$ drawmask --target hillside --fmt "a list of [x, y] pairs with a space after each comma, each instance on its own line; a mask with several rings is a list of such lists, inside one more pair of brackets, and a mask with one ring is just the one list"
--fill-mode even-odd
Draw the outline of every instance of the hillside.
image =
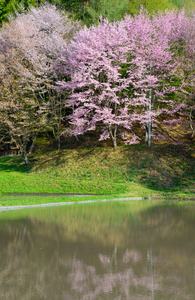
[[46, 193], [80, 193], [131, 196], [154, 196], [185, 197], [195, 198], [194, 177], [194, 150], [193, 146], [175, 145], [161, 144], [163, 145], [153, 145], [150, 149], [145, 145], [121, 146], [115, 149], [111, 147], [102, 147], [79, 149], [65, 149], [60, 151], [52, 150], [45, 150], [29, 157], [30, 165], [26, 167], [21, 157], [10, 157], [0, 158], [0, 181], [1, 193], [31, 193], [35, 192]]

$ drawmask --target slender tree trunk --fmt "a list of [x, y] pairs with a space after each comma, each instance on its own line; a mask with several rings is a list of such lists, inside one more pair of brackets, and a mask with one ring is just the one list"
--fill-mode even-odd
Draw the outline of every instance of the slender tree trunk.
[[22, 154], [25, 164], [25, 165], [29, 165], [28, 156], [27, 158], [26, 152], [23, 152]]
[[74, 136], [77, 142], [79, 141], [79, 139], [77, 135]]
[[34, 149], [36, 139], [37, 139], [38, 132], [37, 132], [34, 137], [33, 140], [33, 141], [28, 152], [28, 154], [31, 154], [33, 149]]
[[53, 135], [55, 139], [57, 148], [58, 151], [59, 149], [60, 151], [61, 147], [60, 135], [58, 135], [59, 129], [58, 127], [58, 132], [55, 133], [55, 129], [53, 127], [52, 132], [53, 130]]
[[115, 123], [114, 128], [115, 129], [112, 129], [112, 125], [109, 125], [109, 131], [113, 146], [115, 149], [117, 147], [116, 134], [117, 130], [117, 126]]
[[[75, 138], [78, 143], [79, 139], [77, 135], [75, 135]], [[74, 112], [74, 106], [73, 104], [72, 108], [73, 114]]]
[[23, 157], [25, 165], [29, 165], [29, 163], [26, 150], [27, 141], [24, 142], [24, 141], [17, 142], [16, 140], [12, 140], [17, 144], [15, 145], [19, 148], [19, 152], [22, 157]]
[[[151, 114], [149, 117], [149, 120], [147, 126], [147, 138], [148, 146], [151, 147], [151, 137], [152, 125]], [[152, 107], [152, 90], [150, 85], [149, 93], [149, 97], [148, 108], [149, 114], [151, 113]], [[151, 75], [151, 68], [152, 68], [150, 63], [150, 77]]]
[[61, 145], [60, 136], [57, 136], [57, 145], [59, 151], [61, 149]]
[[145, 142], [148, 142], [148, 124], [146, 124], [145, 127]]
[[192, 133], [191, 137], [193, 138], [194, 136], [195, 130], [193, 122], [192, 111], [192, 110], [191, 108], [189, 116], [190, 126]]
[[116, 137], [113, 137], [112, 139], [113, 147], [116, 148], [117, 146]]
[[33, 149], [35, 145], [35, 144], [34, 140], [31, 145], [29, 150], [29, 154], [31, 154]]

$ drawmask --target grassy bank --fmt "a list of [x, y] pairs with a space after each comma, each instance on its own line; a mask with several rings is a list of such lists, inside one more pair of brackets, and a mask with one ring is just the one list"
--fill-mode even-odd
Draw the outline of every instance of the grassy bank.
[[[194, 179], [194, 154], [193, 147], [186, 147], [179, 145], [154, 145], [150, 150], [147, 146], [139, 145], [123, 146], [116, 149], [110, 148], [78, 149], [69, 149], [58, 151], [49, 151], [29, 157], [30, 162], [30, 166], [25, 166], [21, 157], [12, 157], [0, 158], [0, 186], [1, 200], [9, 203], [14, 201], [19, 204], [24, 198], [17, 196], [6, 196], [5, 193], [74, 193], [97, 194], [104, 194], [104, 196], [99, 196], [97, 199], [119, 197], [162, 197], [195, 198]], [[31, 199], [27, 197], [24, 201], [30, 200], [31, 204], [43, 201], [70, 201], [70, 198], [58, 197], [46, 198], [38, 197]], [[85, 198], [71, 198], [74, 202]], [[95, 199], [97, 196], [91, 196], [86, 199]]]

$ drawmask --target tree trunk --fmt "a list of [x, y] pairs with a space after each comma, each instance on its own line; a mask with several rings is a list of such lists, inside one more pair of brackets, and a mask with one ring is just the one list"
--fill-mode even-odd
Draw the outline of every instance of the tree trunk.
[[116, 134], [117, 129], [117, 125], [115, 123], [114, 128], [115, 129], [112, 129], [112, 125], [109, 125], [109, 131], [113, 146], [115, 149], [117, 147]]
[[33, 149], [35, 145], [35, 144], [34, 140], [31, 145], [28, 153], [31, 154]]
[[[148, 134], [147, 138], [148, 146], [151, 147], [151, 135], [152, 125], [151, 127], [152, 123], [151, 116], [150, 114], [149, 119], [147, 126], [148, 126], [147, 129], [148, 129], [147, 134]], [[148, 108], [149, 114], [151, 113], [152, 109], [152, 90], [150, 85], [149, 94], [149, 99]], [[151, 68], [152, 70], [151, 62], [150, 64], [150, 77], [151, 75]]]
[[195, 130], [193, 122], [192, 111], [192, 110], [191, 108], [189, 116], [190, 126], [192, 133], [191, 137], [193, 138], [194, 136]]
[[77, 142], [79, 142], [79, 139], [77, 135], [74, 136]]
[[57, 139], [57, 147], [59, 151], [61, 148], [60, 136], [58, 136]]
[[145, 127], [145, 142], [148, 142], [148, 124], [146, 124]]
[[22, 153], [22, 154], [25, 164], [25, 165], [29, 165], [28, 157], [27, 156], [25, 152]]
[[113, 147], [116, 148], [117, 146], [116, 137], [113, 137], [112, 139]]
[[31, 154], [34, 148], [36, 139], [37, 139], [38, 132], [37, 132], [34, 137], [32, 143], [28, 152], [28, 154]]

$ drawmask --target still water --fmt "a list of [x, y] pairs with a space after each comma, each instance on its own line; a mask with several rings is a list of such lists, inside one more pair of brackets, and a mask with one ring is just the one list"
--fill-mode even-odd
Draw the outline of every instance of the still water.
[[132, 299], [154, 300], [195, 299], [195, 205], [152, 203], [140, 202], [134, 202], [83, 204], [66, 207], [55, 207], [35, 209], [26, 209], [18, 211], [0, 212], [0, 299], [34, 300], [45, 299], [58, 300], [62, 299], [71, 300], [121, 300]]

